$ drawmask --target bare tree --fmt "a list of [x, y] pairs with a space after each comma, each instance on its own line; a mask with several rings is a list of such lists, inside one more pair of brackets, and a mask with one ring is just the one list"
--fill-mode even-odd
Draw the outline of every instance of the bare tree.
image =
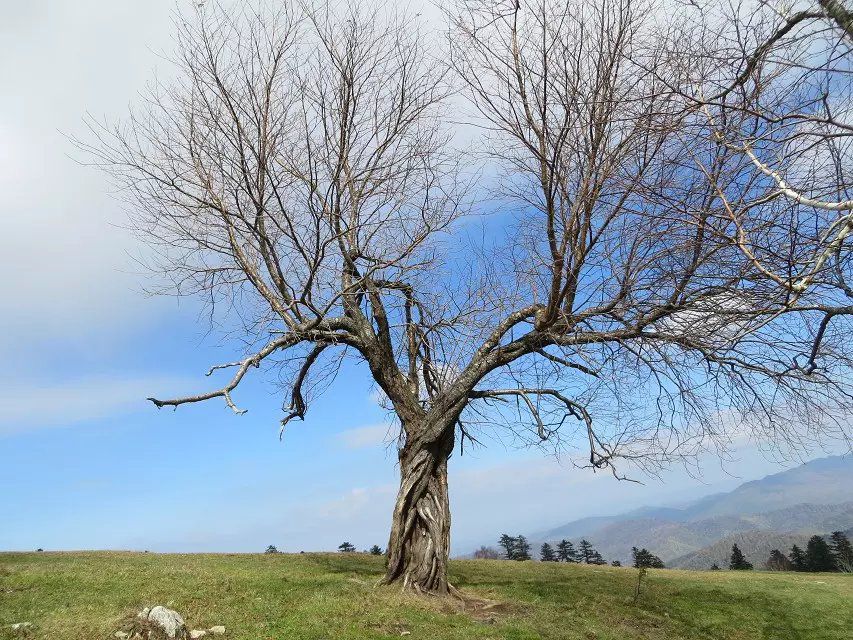
[[[282, 425], [306, 415], [311, 390], [333, 376], [341, 357], [363, 360], [399, 422], [401, 483], [392, 518], [386, 579], [423, 592], [446, 593], [450, 526], [447, 468], [455, 443], [474, 442], [504, 426], [522, 440], [572, 448], [583, 442], [590, 467], [617, 472], [617, 463], [649, 472], [712, 447], [723, 451], [735, 433], [748, 432], [764, 443], [804, 445], [821, 436], [848, 436], [844, 419], [851, 406], [849, 312], [823, 274], [849, 270], [842, 237], [828, 259], [795, 272], [821, 248], [800, 239], [804, 227], [825, 225], [813, 203], [779, 194], [735, 139], [722, 138], [713, 100], [697, 99], [718, 49], [706, 48], [709, 21], [679, 53], [685, 23], [661, 20], [652, 3], [610, 0], [598, 3], [461, 0], [452, 8], [446, 48], [408, 16], [355, 4], [342, 11], [320, 5], [291, 10], [287, 3], [230, 11], [207, 5], [178, 26], [179, 79], [152, 94], [146, 109], [115, 129], [96, 129], [99, 141], [87, 147], [124, 188], [133, 203], [133, 223], [155, 249], [179, 293], [199, 294], [238, 310], [253, 348], [240, 360], [211, 368], [235, 370], [224, 387], [195, 396], [151, 400], [159, 408], [219, 398], [239, 414], [233, 394], [246, 374], [266, 361], [291, 382]], [[501, 174], [500, 213], [478, 203], [451, 144], [447, 104], [451, 82], [459, 82], [483, 135], [482, 154]], [[486, 242], [472, 242], [463, 217], [484, 223]], [[757, 237], [784, 255], [755, 253]]]
[[495, 559], [499, 559], [500, 555], [498, 551], [491, 547], [487, 546], [481, 546], [480, 548], [474, 551], [473, 556], [476, 559], [485, 559], [490, 560]]

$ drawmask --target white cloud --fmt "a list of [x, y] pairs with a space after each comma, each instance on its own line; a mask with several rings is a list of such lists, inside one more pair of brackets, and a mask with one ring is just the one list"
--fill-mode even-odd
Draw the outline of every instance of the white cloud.
[[359, 449], [378, 446], [390, 443], [396, 436], [397, 432], [396, 428], [383, 423], [350, 429], [339, 433], [338, 437], [341, 443], [348, 449]]
[[143, 376], [135, 377], [105, 376], [60, 383], [12, 383], [0, 387], [0, 437], [40, 429], [73, 425], [80, 422], [125, 413], [145, 406], [147, 397], [162, 391], [179, 387], [188, 381], [171, 377]]

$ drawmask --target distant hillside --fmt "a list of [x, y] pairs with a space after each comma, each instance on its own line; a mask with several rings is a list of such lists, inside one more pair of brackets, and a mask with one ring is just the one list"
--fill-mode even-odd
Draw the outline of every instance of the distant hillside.
[[731, 492], [712, 495], [681, 508], [663, 507], [646, 507], [623, 514], [577, 520], [529, 537], [535, 544], [567, 538], [576, 542], [582, 537], [588, 538], [607, 559], [629, 560], [632, 546], [646, 547], [670, 563], [736, 535], [754, 531], [757, 552], [764, 553], [760, 541], [762, 533], [808, 535], [853, 527], [853, 456], [818, 459], [792, 469], [741, 485]]
[[837, 504], [853, 501], [853, 456], [836, 456], [814, 460], [789, 470], [768, 476], [762, 479], [744, 483], [731, 492], [709, 496], [694, 503], [684, 510], [687, 519], [705, 518], [722, 515], [739, 515], [765, 512], [801, 504]]
[[646, 547], [667, 562], [713, 544], [721, 539], [746, 532], [758, 531], [802, 535], [807, 536], [846, 528], [853, 524], [853, 501], [839, 505], [818, 505], [804, 504], [760, 514], [741, 516], [722, 516], [687, 522], [669, 521], [657, 518], [636, 518], [612, 522], [590, 534], [567, 536], [576, 543], [581, 536], [587, 537], [608, 560], [618, 559], [624, 562], [629, 560], [632, 546]]
[[667, 565], [674, 568], [694, 569], [698, 570], [709, 569], [715, 563], [720, 567], [724, 569], [728, 567], [732, 546], [735, 542], [749, 561], [753, 563], [756, 569], [762, 568], [772, 549], [780, 549], [786, 556], [794, 543], [804, 549], [810, 535], [804, 534], [789, 534], [758, 530], [740, 533], [725, 537], [713, 544], [670, 561]]

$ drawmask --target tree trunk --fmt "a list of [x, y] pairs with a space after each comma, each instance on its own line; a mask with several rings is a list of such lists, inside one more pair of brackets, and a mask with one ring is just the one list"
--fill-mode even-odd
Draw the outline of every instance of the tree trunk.
[[401, 583], [403, 587], [426, 593], [447, 594], [451, 588], [448, 583], [447, 572], [449, 554], [450, 514], [447, 475], [447, 463], [454, 445], [454, 429], [451, 425], [444, 429], [438, 440], [426, 444], [413, 437], [400, 452], [401, 483], [393, 515], [388, 551], [388, 564], [384, 584]]

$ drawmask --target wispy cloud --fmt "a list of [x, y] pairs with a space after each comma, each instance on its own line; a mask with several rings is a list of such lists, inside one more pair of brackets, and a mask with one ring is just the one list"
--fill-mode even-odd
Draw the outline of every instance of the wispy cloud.
[[68, 426], [84, 421], [125, 413], [144, 406], [146, 397], [158, 392], [186, 385], [186, 381], [175, 377], [151, 376], [119, 376], [92, 377], [80, 380], [45, 383], [37, 382], [12, 384], [0, 387], [0, 437], [44, 428]]
[[338, 436], [341, 443], [348, 449], [360, 449], [382, 445], [392, 440], [396, 435], [396, 428], [383, 423], [355, 428], [341, 432]]

